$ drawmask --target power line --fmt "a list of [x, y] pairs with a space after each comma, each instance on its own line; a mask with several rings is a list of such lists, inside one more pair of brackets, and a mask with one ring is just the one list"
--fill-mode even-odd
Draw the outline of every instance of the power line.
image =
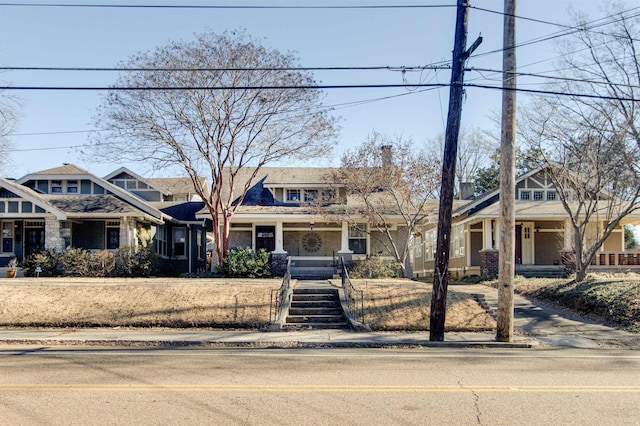
[[636, 102], [640, 102], [640, 98], [626, 97], [622, 97], [602, 95], [583, 93], [578, 93], [554, 91], [521, 88], [511, 89], [505, 88], [501, 86], [494, 86], [475, 84], [465, 84], [463, 86], [468, 87], [501, 90], [509, 90], [519, 92], [536, 94], [549, 95], [563, 96], [585, 98], [605, 100], [610, 100]]
[[433, 87], [445, 87], [449, 84], [423, 83], [410, 83], [408, 84], [372, 84], [350, 85], [296, 85], [274, 86], [177, 86], [163, 87], [153, 86], [131, 87], [118, 87], [96, 86], [92, 87], [66, 86], [6, 86], [0, 87], [0, 90], [19, 91], [161, 91], [208, 90], [212, 91], [227, 90], [292, 90], [315, 89], [358, 89], [381, 88]]
[[[613, 24], [622, 20], [634, 18], [640, 16], [640, 11], [631, 15], [625, 16], [622, 14], [640, 9], [640, 7], [637, 7], [617, 13], [585, 23], [578, 27], [570, 27], [571, 29], [554, 33], [536, 38], [520, 43], [513, 47], [515, 49], [543, 42], [585, 31], [593, 31], [593, 29]], [[471, 56], [474, 58], [480, 57], [497, 53], [502, 53], [505, 49], [501, 48], [490, 51], [477, 54]], [[615, 37], [615, 35], [606, 33], [600, 33], [610, 36]], [[635, 37], [633, 40], [636, 41]]]
[[0, 67], [0, 71], [55, 71], [106, 72], [216, 72], [233, 72], [256, 71], [354, 71], [385, 70], [399, 72], [417, 72], [427, 70], [433, 70], [448, 69], [451, 67], [445, 61], [440, 64], [409, 66], [348, 66], [342, 67], [338, 66], [322, 67], [231, 67], [210, 67], [196, 68], [142, 67], [48, 67], [26, 66], [14, 66]]
[[393, 5], [206, 5], [184, 4], [179, 5], [171, 4], [164, 5], [156, 4], [107, 4], [95, 3], [91, 4], [77, 3], [13, 3], [1, 2], [0, 6], [13, 7], [35, 7], [58, 8], [99, 8], [122, 9], [243, 9], [273, 9], [277, 10], [282, 9], [333, 9], [337, 10], [342, 9], [417, 9], [440, 8], [453, 8], [457, 6], [448, 4], [423, 4], [411, 5], [407, 4]]

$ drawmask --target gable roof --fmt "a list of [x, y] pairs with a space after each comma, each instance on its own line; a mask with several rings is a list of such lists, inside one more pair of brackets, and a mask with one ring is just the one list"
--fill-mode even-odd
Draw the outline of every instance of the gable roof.
[[169, 195], [163, 188], [156, 185], [150, 182], [150, 179], [142, 177], [136, 173], [125, 167], [120, 167], [120, 168], [108, 174], [103, 179], [107, 181], [119, 175], [120, 174], [125, 173], [146, 184], [151, 188], [157, 190], [165, 195]]
[[85, 175], [91, 173], [86, 170], [81, 168], [73, 164], [65, 163], [61, 166], [52, 168], [27, 174], [23, 177], [18, 180], [20, 183], [24, 183], [26, 176], [38, 176], [38, 178], [42, 178], [50, 176], [58, 176]]
[[[475, 199], [465, 203], [465, 204], [453, 212], [453, 217], [459, 216], [479, 206], [484, 203], [489, 202], [491, 198], [499, 196], [500, 191], [500, 187], [490, 190], [486, 192]], [[530, 171], [519, 176], [515, 180], [515, 185], [528, 178], [542, 171], [545, 168], [538, 168]]]
[[54, 215], [58, 220], [66, 220], [66, 215], [61, 210], [50, 204], [48, 200], [41, 194], [25, 186], [19, 184], [14, 181], [2, 178], [0, 178], [0, 186], [29, 201], [35, 205]]
[[[195, 189], [193, 183], [189, 177], [172, 177], [170, 178], [148, 178], [147, 182], [151, 183], [156, 188], [160, 188], [164, 191], [165, 195], [184, 194], [195, 194]], [[206, 178], [200, 177], [201, 182], [208, 193], [208, 188]]]
[[64, 164], [63, 166], [28, 174], [17, 180], [17, 183], [22, 184], [30, 180], [49, 179], [61, 179], [67, 176], [72, 176], [77, 179], [84, 179], [89, 180], [103, 187], [115, 196], [130, 204], [156, 219], [162, 219], [162, 213], [158, 210], [131, 193], [75, 165], [71, 164]]
[[112, 195], [45, 195], [44, 197], [48, 199], [50, 204], [62, 211], [69, 217], [76, 216], [87, 217], [85, 216], [118, 217], [144, 213], [142, 211]]

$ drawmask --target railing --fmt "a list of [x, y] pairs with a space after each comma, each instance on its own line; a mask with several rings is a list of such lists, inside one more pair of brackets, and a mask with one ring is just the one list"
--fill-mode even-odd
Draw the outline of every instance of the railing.
[[640, 253], [630, 252], [601, 252], [597, 253], [591, 263], [591, 265], [602, 266], [640, 266]]
[[[346, 307], [347, 311], [346, 314], [356, 320], [364, 324], [364, 295], [362, 290], [355, 289], [349, 277], [347, 269], [343, 258], [340, 256], [342, 286], [347, 306]], [[358, 303], [359, 302], [360, 306], [358, 309]]]
[[287, 298], [289, 294], [291, 277], [291, 259], [292, 258], [288, 257], [286, 270], [280, 287], [271, 291], [271, 295], [269, 317], [269, 322], [273, 323], [277, 320], [281, 310], [282, 311], [283, 303]]

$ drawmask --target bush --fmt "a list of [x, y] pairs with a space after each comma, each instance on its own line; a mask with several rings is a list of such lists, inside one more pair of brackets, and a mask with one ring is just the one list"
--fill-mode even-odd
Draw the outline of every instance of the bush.
[[150, 247], [120, 247], [115, 254], [115, 272], [116, 276], [125, 277], [141, 277], [145, 276], [156, 275], [158, 271], [158, 255], [152, 251]]
[[399, 277], [401, 268], [400, 264], [396, 261], [383, 259], [377, 256], [360, 261], [355, 261], [350, 265], [349, 272], [349, 276], [352, 278], [366, 278], [370, 279], [377, 278], [395, 278]]
[[53, 250], [43, 250], [34, 253], [26, 258], [23, 263], [23, 267], [25, 270], [25, 275], [30, 276], [36, 276], [36, 268], [41, 268], [40, 276], [46, 277], [50, 277], [59, 275], [58, 268], [58, 261], [61, 253]]
[[157, 270], [157, 256], [148, 248], [121, 248], [114, 253], [107, 250], [92, 252], [78, 248], [70, 248], [62, 252], [58, 252], [54, 250], [46, 250], [35, 253], [27, 257], [23, 264], [29, 276], [36, 276], [36, 267], [41, 269], [40, 276], [46, 277], [55, 276], [101, 277], [119, 276], [124, 277], [139, 277], [153, 275]]
[[263, 249], [256, 251], [250, 248], [239, 247], [228, 251], [227, 255], [223, 260], [222, 264], [217, 267], [217, 272], [223, 276], [242, 277], [251, 277], [251, 278], [268, 276], [270, 274], [269, 267], [269, 253]]

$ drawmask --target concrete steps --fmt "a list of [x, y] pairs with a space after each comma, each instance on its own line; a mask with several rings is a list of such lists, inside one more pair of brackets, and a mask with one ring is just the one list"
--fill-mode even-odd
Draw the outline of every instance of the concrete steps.
[[338, 290], [330, 285], [328, 282], [320, 284], [316, 282], [308, 284], [299, 282], [294, 288], [289, 310], [284, 325], [286, 329], [302, 329], [306, 328], [321, 329], [344, 329], [349, 328], [349, 324], [346, 318], [341, 305]]
[[515, 274], [522, 276], [526, 278], [567, 278], [568, 276], [566, 269], [562, 266], [548, 265], [550, 266], [538, 265], [516, 265]]

